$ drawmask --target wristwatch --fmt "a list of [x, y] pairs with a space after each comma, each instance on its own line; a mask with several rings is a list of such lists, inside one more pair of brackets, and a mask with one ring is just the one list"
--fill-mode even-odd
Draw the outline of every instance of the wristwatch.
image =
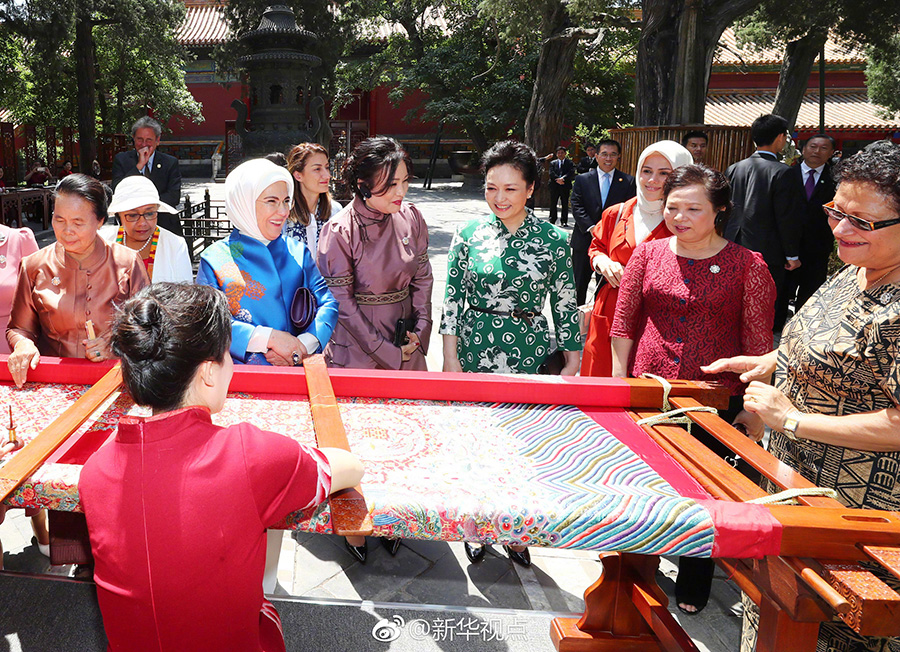
[[796, 411], [792, 411], [785, 419], [784, 423], [781, 430], [785, 436], [792, 440], [796, 440], [797, 438], [796, 431], [799, 426], [799, 419], [802, 414]]

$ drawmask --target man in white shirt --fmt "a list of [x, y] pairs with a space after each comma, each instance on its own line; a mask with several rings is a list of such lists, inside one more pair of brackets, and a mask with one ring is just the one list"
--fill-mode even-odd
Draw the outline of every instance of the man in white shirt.
[[608, 207], [631, 199], [636, 193], [636, 185], [634, 177], [616, 169], [622, 148], [616, 140], [604, 140], [599, 143], [596, 156], [597, 168], [576, 177], [572, 192], [571, 203], [572, 213], [575, 223], [571, 239], [573, 271], [578, 305], [585, 304], [588, 286], [593, 272], [588, 255], [588, 251], [592, 238], [592, 229], [599, 221], [603, 211]]
[[[112, 171], [112, 190], [127, 176], [140, 175], [148, 177], [156, 187], [161, 201], [175, 208], [180, 203], [181, 184], [181, 175], [177, 158], [157, 150], [161, 136], [161, 124], [152, 118], [146, 116], [137, 120], [132, 127], [134, 149], [125, 152], [121, 152], [114, 157]], [[177, 215], [166, 213], [158, 213], [158, 225], [180, 236], [184, 234]]]

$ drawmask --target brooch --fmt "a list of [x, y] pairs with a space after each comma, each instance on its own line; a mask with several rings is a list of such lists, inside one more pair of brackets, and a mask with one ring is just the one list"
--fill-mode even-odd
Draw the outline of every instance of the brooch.
[[6, 256], [4, 255], [0, 255], [0, 265], [6, 266]]
[[59, 286], [61, 284], [61, 280], [58, 276], [54, 276], [51, 280], [51, 284], [55, 286]]
[[721, 270], [721, 269], [718, 265], [714, 264], [709, 267], [709, 271], [714, 274], [718, 274]]
[[881, 303], [887, 303], [891, 302], [894, 297], [894, 292], [890, 291], [886, 291], [881, 294], [879, 298]]
[[410, 239], [407, 235], [407, 237], [403, 237], [401, 241], [403, 245], [408, 245], [410, 241]]

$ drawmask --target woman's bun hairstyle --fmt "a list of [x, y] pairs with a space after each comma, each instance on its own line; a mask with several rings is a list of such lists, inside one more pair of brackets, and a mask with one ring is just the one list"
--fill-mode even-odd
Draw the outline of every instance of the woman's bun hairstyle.
[[484, 153], [481, 159], [482, 172], [486, 175], [491, 168], [503, 165], [509, 165], [519, 171], [527, 185], [534, 185], [538, 178], [538, 162], [535, 153], [530, 147], [523, 143], [511, 140], [507, 140], [496, 143]]
[[121, 359], [124, 383], [136, 402], [163, 413], [179, 407], [200, 364], [208, 360], [221, 362], [228, 353], [231, 338], [230, 315], [226, 297], [222, 292], [209, 286], [177, 283], [155, 283], [124, 303], [118, 311], [111, 342], [113, 352]]
[[[401, 162], [405, 162], [409, 177], [413, 174], [412, 163], [410, 157], [400, 144], [392, 138], [383, 136], [376, 136], [364, 140], [355, 146], [347, 158], [342, 171], [342, 179], [352, 193], [364, 199], [368, 199], [373, 195], [382, 195], [388, 188]], [[359, 180], [363, 182], [361, 187]]]

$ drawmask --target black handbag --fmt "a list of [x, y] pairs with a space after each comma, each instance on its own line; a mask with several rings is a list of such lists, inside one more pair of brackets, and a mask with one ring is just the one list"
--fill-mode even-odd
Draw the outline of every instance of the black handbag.
[[293, 298], [290, 310], [290, 319], [293, 324], [301, 333], [307, 330], [315, 318], [317, 310], [317, 302], [314, 294], [307, 288], [301, 287], [297, 289]]
[[407, 333], [414, 331], [417, 320], [413, 317], [404, 318], [398, 319], [395, 329], [393, 340], [393, 344], [398, 347], [401, 347], [408, 343], [409, 339]]
[[560, 375], [562, 370], [565, 366], [565, 355], [563, 351], [559, 349], [557, 349], [547, 355], [547, 356], [538, 368], [538, 373], [544, 375]]

